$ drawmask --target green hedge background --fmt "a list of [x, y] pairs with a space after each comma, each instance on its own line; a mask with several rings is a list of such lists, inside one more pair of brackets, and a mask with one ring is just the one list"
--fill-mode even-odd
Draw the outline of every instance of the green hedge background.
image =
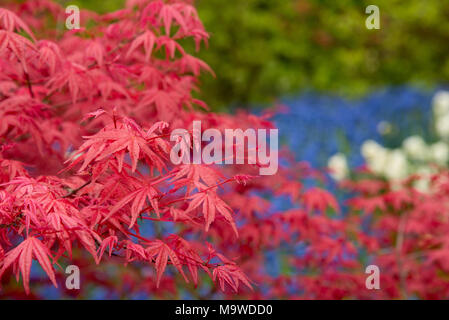
[[[425, 87], [437, 83], [447, 83], [449, 79], [449, 1], [437, 0], [378, 0], [372, 1], [348, 0], [195, 0], [199, 14], [211, 36], [208, 49], [203, 49], [198, 56], [206, 61], [217, 74], [216, 80], [210, 75], [203, 76], [200, 97], [215, 109], [233, 105], [244, 105], [270, 103], [277, 98], [307, 90], [315, 90], [336, 93], [351, 97], [361, 95], [376, 87], [406, 83]], [[81, 7], [103, 12], [110, 11], [121, 7], [125, 0], [84, 0], [68, 1], [58, 0], [64, 4], [77, 4]], [[366, 15], [365, 8], [371, 4], [377, 5], [380, 10], [380, 30], [368, 30], [365, 26]], [[192, 44], [189, 50], [194, 51]]]

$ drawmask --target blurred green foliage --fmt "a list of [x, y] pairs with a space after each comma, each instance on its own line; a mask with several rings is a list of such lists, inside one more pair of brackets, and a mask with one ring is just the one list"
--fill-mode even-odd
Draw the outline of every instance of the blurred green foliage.
[[[202, 89], [205, 101], [219, 104], [236, 102], [240, 103], [263, 102], [284, 94], [295, 93], [306, 88], [340, 93], [352, 96], [362, 94], [375, 86], [404, 83], [430, 84], [449, 81], [449, 1], [435, 0], [380, 0], [372, 1], [350, 0], [339, 1], [331, 0], [284, 0], [280, 1], [266, 0], [198, 0], [199, 13], [207, 29], [211, 34], [210, 49], [200, 53], [200, 57], [210, 64], [217, 74], [216, 82], [204, 77]], [[368, 30], [365, 26], [366, 15], [365, 8], [370, 4], [376, 4], [380, 10], [380, 30]]]
[[[377, 86], [407, 83], [426, 85], [449, 82], [449, 0], [378, 0], [374, 1], [348, 0], [197, 0], [198, 12], [211, 36], [208, 50], [200, 50], [198, 55], [210, 65], [217, 75], [216, 80], [210, 75], [203, 75], [199, 97], [215, 108], [236, 104], [242, 105], [269, 102], [277, 97], [296, 93], [304, 89], [312, 89], [354, 96], [360, 95]], [[105, 1], [77, 0], [69, 3], [77, 3], [84, 7], [104, 12], [119, 7], [125, 0], [109, 0]], [[366, 15], [365, 8], [371, 4], [377, 5], [380, 10], [380, 30], [368, 30], [365, 26]], [[192, 43], [189, 51], [195, 51]]]
[[77, 5], [82, 9], [86, 9], [98, 12], [99, 13], [105, 13], [114, 11], [123, 8], [124, 4], [125, 4], [126, 0], [53, 0], [58, 3], [64, 6], [73, 5]]

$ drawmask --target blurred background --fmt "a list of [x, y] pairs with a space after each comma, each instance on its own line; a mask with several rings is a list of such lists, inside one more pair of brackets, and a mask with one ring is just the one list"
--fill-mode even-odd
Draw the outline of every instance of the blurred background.
[[[433, 123], [431, 108], [431, 101], [436, 91], [444, 89], [449, 81], [449, 2], [438, 0], [375, 0], [380, 12], [380, 29], [366, 29], [365, 22], [368, 16], [364, 11], [373, 1], [349, 0], [342, 1], [326, 0], [195, 0], [199, 15], [210, 35], [209, 46], [195, 53], [194, 44], [186, 44], [188, 49], [211, 66], [216, 75], [204, 74], [201, 80], [199, 97], [215, 110], [232, 112], [236, 108], [250, 108], [256, 111], [281, 103], [289, 109], [288, 113], [275, 116], [281, 135], [296, 151], [298, 160], [306, 160], [316, 167], [325, 166], [329, 157], [338, 152], [346, 154], [350, 165], [359, 165], [364, 162], [359, 149], [368, 138], [392, 148], [400, 146], [405, 138], [417, 134], [430, 143], [438, 140]], [[63, 5], [76, 4], [83, 8], [101, 12], [116, 10], [122, 7], [126, 0], [56, 0]]]
[[[449, 95], [442, 94], [436, 103], [434, 97], [449, 87], [449, 1], [433, 0], [379, 0], [373, 1], [351, 0], [340, 1], [330, 0], [193, 0], [210, 38], [208, 46], [195, 53], [194, 43], [183, 43], [183, 47], [206, 62], [214, 71], [216, 76], [206, 73], [201, 77], [200, 90], [196, 95], [216, 111], [233, 112], [238, 108], [247, 108], [257, 113], [274, 106], [282, 106], [282, 112], [276, 114], [274, 119], [280, 133], [282, 143], [287, 144], [295, 153], [297, 161], [308, 161], [313, 168], [337, 170], [336, 182], [348, 176], [349, 168], [356, 168], [368, 163], [377, 173], [389, 179], [399, 178], [394, 173], [410, 174], [426, 171], [437, 156], [439, 164], [449, 165]], [[54, 0], [65, 6], [75, 4], [82, 8], [104, 13], [122, 8], [126, 0]], [[369, 15], [365, 8], [373, 3], [379, 8], [380, 29], [367, 29], [365, 22]], [[378, 158], [370, 159], [361, 151], [371, 145], [376, 142]], [[419, 153], [439, 155], [426, 160], [410, 158], [410, 151], [413, 147]], [[392, 162], [397, 163], [389, 177], [384, 172]]]
[[[439, 99], [440, 109], [448, 108], [447, 118], [444, 110], [436, 114], [434, 97], [449, 87], [449, 1], [433, 0], [379, 0], [373, 1], [351, 0], [340, 1], [328, 0], [193, 0], [199, 15], [210, 35], [209, 45], [196, 52], [193, 43], [182, 44], [188, 51], [206, 62], [215, 71], [215, 77], [207, 73], [201, 77], [200, 91], [196, 95], [216, 111], [233, 112], [238, 108], [248, 108], [257, 113], [275, 105], [282, 105], [284, 111], [274, 117], [283, 141], [295, 151], [297, 160], [307, 161], [315, 168], [333, 167], [340, 171], [360, 166], [368, 161], [361, 150], [368, 140], [375, 142], [403, 158], [407, 156], [404, 144], [411, 148], [421, 146], [421, 153], [439, 152], [440, 164], [449, 165], [449, 95]], [[82, 8], [104, 13], [122, 8], [126, 0], [54, 0], [65, 6], [75, 4]], [[380, 29], [367, 29], [365, 23], [368, 15], [365, 8], [374, 3], [380, 10]], [[406, 174], [411, 174], [423, 167], [407, 166]], [[402, 167], [407, 159], [401, 159]]]
[[[199, 15], [210, 35], [209, 46], [196, 53], [193, 44], [186, 44], [188, 50], [206, 62], [214, 70], [216, 77], [206, 74], [202, 77], [198, 97], [203, 100], [214, 110], [233, 112], [237, 108], [247, 108], [257, 112], [274, 105], [284, 105], [283, 111], [274, 117], [284, 143], [289, 145], [299, 160], [308, 161], [314, 168], [334, 167], [340, 174], [336, 180], [345, 176], [347, 167], [355, 168], [368, 162], [378, 173], [390, 178], [398, 178], [397, 174], [409, 174], [428, 169], [427, 160], [448, 166], [449, 157], [449, 93], [444, 93], [449, 87], [449, 1], [435, 0], [379, 0], [373, 1], [351, 0], [195, 0]], [[120, 9], [125, 0], [56, 0], [63, 5], [76, 4], [81, 8], [104, 12]], [[366, 6], [376, 4], [380, 10], [380, 29], [368, 30], [365, 26]], [[392, 173], [376, 166], [376, 160], [386, 163], [399, 163], [399, 169]], [[375, 147], [377, 154], [384, 156], [388, 150], [389, 160], [370, 158], [370, 151]], [[428, 153], [429, 159], [419, 158]]]
[[[425, 89], [449, 81], [449, 58], [447, 54], [447, 44], [449, 40], [449, 2], [438, 0], [411, 0], [407, 1], [389, 0], [366, 1], [356, 0], [335, 1], [331, 0], [285, 0], [281, 1], [263, 0], [195, 0], [200, 17], [211, 36], [208, 50], [199, 51], [199, 57], [206, 61], [216, 73], [216, 79], [209, 75], [203, 77], [201, 97], [215, 108], [226, 108], [236, 105], [243, 106], [268, 104], [279, 98], [298, 95], [305, 90], [314, 90], [324, 94], [336, 94], [352, 98], [361, 96], [379, 88], [407, 84]], [[111, 11], [121, 7], [125, 0], [57, 0], [63, 4], [77, 4], [81, 7], [101, 12]], [[368, 30], [365, 26], [366, 15], [365, 8], [371, 4], [377, 5], [380, 10], [380, 30]]]

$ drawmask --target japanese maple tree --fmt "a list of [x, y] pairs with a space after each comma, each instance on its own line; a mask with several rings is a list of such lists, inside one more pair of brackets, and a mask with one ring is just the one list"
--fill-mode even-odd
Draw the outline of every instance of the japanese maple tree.
[[[192, 120], [200, 119], [206, 127], [223, 128], [267, 128], [273, 125], [266, 120], [242, 112], [238, 116], [210, 113], [205, 102], [193, 98], [192, 91], [197, 89], [197, 78], [202, 70], [213, 73], [206, 64], [183, 50], [181, 41], [192, 38], [198, 48], [209, 39], [190, 1], [128, 1], [125, 9], [104, 16], [82, 10], [82, 24], [90, 26], [75, 30], [59, 30], [53, 25], [65, 17], [64, 8], [46, 0], [34, 0], [0, 9], [0, 143], [0, 256], [1, 262], [0, 277], [5, 281], [12, 275], [21, 276], [26, 294], [30, 294], [30, 272], [33, 259], [38, 262], [53, 284], [57, 286], [55, 271], [59, 261], [82, 265], [77, 259], [83, 259], [88, 264], [115, 263], [149, 265], [154, 267], [154, 276], [147, 275], [156, 288], [167, 287], [167, 281], [175, 278], [174, 271], [178, 272], [186, 283], [193, 282], [195, 288], [203, 273], [217, 283], [222, 291], [252, 290], [253, 285], [241, 266], [241, 251], [237, 250], [239, 236], [258, 236], [259, 230], [249, 231], [249, 226], [238, 228], [236, 222], [239, 207], [246, 207], [248, 224], [259, 223], [253, 213], [260, 205], [256, 196], [252, 197], [255, 208], [245, 206], [250, 189], [267, 187], [267, 181], [251, 185], [250, 179], [258, 171], [252, 166], [233, 166], [229, 168], [191, 164], [172, 165], [169, 158], [171, 144], [169, 130], [184, 128], [191, 130]], [[159, 225], [170, 224], [170, 233]], [[282, 185], [288, 183], [286, 178], [277, 178]], [[173, 269], [167, 274], [167, 266]], [[232, 207], [226, 202], [235, 202]]]
[[[283, 162], [275, 176], [259, 176], [259, 165], [241, 165], [172, 164], [170, 131], [180, 128], [193, 132], [192, 121], [201, 120], [203, 129], [273, 128], [270, 111], [257, 116], [244, 111], [228, 114], [211, 113], [206, 103], [195, 98], [194, 91], [201, 87], [198, 78], [201, 72], [214, 73], [205, 63], [182, 48], [186, 41], [194, 41], [198, 51], [209, 39], [191, 1], [128, 0], [125, 9], [103, 15], [81, 10], [81, 29], [64, 30], [65, 9], [48, 0], [31, 0], [21, 4], [7, 3], [0, 11], [0, 261], [1, 298], [44, 298], [47, 285], [59, 286], [61, 296], [92, 297], [92, 289], [104, 288], [107, 297], [147, 297], [176, 298], [187, 295], [196, 298], [234, 297], [249, 298], [349, 298], [398, 297], [412, 291], [424, 297], [447, 296], [448, 286], [439, 278], [447, 266], [446, 215], [440, 213], [448, 200], [447, 183], [439, 184], [440, 192], [430, 195], [417, 195], [413, 189], [395, 193], [375, 179], [350, 185], [358, 194], [349, 204], [352, 210], [342, 209], [332, 194], [321, 187], [305, 188], [302, 179], [308, 178], [322, 184], [323, 174], [295, 161], [287, 149], [281, 152]], [[364, 268], [367, 257], [373, 257], [383, 248], [397, 247], [378, 261], [393, 271], [384, 277], [387, 291], [373, 292], [366, 290]], [[82, 283], [79, 290], [68, 290], [64, 285], [66, 265], [76, 265], [80, 268]], [[363, 212], [379, 210], [374, 231], [363, 230]], [[422, 271], [408, 289], [404, 285], [412, 267]], [[277, 271], [266, 265], [269, 257], [281, 265]], [[408, 227], [404, 226], [401, 213], [410, 210]], [[182, 151], [191, 153], [192, 144], [186, 143]], [[38, 264], [47, 276], [32, 271]], [[438, 286], [436, 292], [427, 288], [429, 282]], [[428, 259], [422, 262], [421, 251]], [[14, 276], [24, 285], [18, 286]]]

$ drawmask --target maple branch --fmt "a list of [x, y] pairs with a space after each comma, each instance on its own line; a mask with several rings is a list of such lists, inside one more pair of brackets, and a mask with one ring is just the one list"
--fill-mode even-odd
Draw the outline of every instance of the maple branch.
[[4, 228], [17, 227], [19, 226], [19, 223], [22, 217], [23, 217], [23, 213], [19, 213], [14, 219], [14, 221], [8, 224], [0, 224], [0, 228]]
[[402, 252], [405, 235], [405, 229], [408, 217], [408, 213], [403, 213], [400, 218], [396, 240], [396, 257], [398, 266], [399, 274], [399, 282], [401, 297], [407, 300], [408, 294], [406, 279], [407, 274], [404, 269]]
[[160, 138], [171, 136], [172, 133], [167, 133], [169, 134], [164, 134], [152, 137], [147, 139], [147, 142]]
[[29, 92], [31, 97], [34, 99], [35, 97], [35, 95], [33, 91], [31, 81], [28, 73], [24, 71], [24, 74], [25, 76], [28, 89]]
[[61, 198], [66, 198], [70, 197], [74, 195], [79, 191], [88, 185], [93, 181], [91, 179], [89, 180], [81, 186], [77, 188], [72, 190], [68, 193]]
[[[207, 188], [197, 192], [197, 193], [201, 193], [206, 192], [211, 189], [216, 188], [224, 184], [235, 180], [233, 178], [229, 178], [215, 185], [211, 186]], [[188, 199], [188, 197], [184, 197], [182, 198], [176, 199], [164, 204], [164, 206], [170, 205], [177, 202], [184, 201]], [[145, 207], [147, 208], [142, 209], [140, 213], [143, 213], [149, 209], [153, 207], [151, 206]], [[165, 195], [163, 195], [159, 197], [163, 197]]]
[[218, 187], [228, 182], [234, 181], [234, 179], [233, 178], [229, 178], [213, 186], [211, 186], [203, 190], [199, 191], [200, 192], [206, 192], [211, 189]]

